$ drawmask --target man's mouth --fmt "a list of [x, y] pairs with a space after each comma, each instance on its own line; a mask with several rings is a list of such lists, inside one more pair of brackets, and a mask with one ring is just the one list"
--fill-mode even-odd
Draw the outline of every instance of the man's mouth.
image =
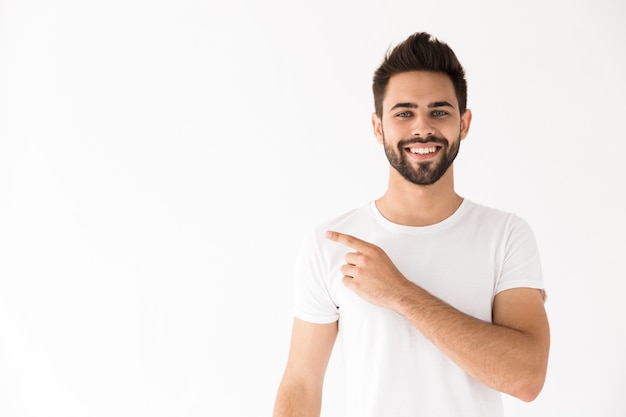
[[418, 161], [428, 161], [435, 157], [440, 152], [443, 147], [441, 145], [435, 144], [429, 143], [431, 144], [421, 144], [421, 146], [416, 146], [416, 144], [413, 144], [404, 148], [405, 151], [409, 153], [412, 159]]
[[409, 152], [413, 153], [414, 154], [424, 155], [434, 153], [437, 151], [438, 147], [434, 146], [430, 147], [420, 147], [418, 148], [414, 147], [410, 147], [408, 148]]
[[438, 156], [446, 147], [448, 143], [447, 139], [432, 136], [425, 138], [412, 138], [399, 141], [398, 147], [402, 152], [406, 152], [411, 160], [418, 161], [429, 162]]

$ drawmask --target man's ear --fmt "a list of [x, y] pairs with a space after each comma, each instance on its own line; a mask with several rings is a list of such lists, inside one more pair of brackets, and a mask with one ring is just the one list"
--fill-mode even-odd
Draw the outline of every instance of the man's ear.
[[460, 136], [462, 141], [466, 137], [469, 131], [470, 126], [472, 118], [472, 114], [470, 109], [466, 109], [464, 113], [461, 117]]
[[382, 119], [378, 116], [376, 112], [375, 111], [372, 115], [372, 125], [374, 133], [379, 144], [384, 144], [383, 137]]

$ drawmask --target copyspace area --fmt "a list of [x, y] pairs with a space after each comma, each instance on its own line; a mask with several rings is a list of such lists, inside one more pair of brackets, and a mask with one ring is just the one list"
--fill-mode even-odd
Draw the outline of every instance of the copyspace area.
[[[0, 1], [0, 415], [4, 417], [269, 416], [286, 359], [291, 322], [291, 272], [299, 242], [312, 225], [378, 197], [386, 188], [387, 162], [371, 131], [371, 77], [387, 48], [416, 31], [428, 31], [450, 44], [466, 67], [473, 124], [455, 165], [458, 193], [478, 202], [518, 213], [532, 225], [540, 247], [548, 293], [547, 307], [552, 327], [552, 352], [548, 378], [542, 395], [530, 405], [506, 398], [507, 416], [624, 416], [626, 329], [626, 221], [623, 120], [626, 113], [626, 5], [610, 0], [496, 2], [353, 1], [71, 1]], [[331, 360], [324, 403], [325, 417], [340, 417], [342, 365], [338, 355]]]

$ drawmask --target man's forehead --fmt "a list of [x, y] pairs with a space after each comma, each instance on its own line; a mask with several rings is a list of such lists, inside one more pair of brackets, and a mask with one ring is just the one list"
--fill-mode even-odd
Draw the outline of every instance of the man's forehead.
[[387, 88], [388, 95], [409, 94], [426, 94], [455, 95], [454, 87], [451, 80], [448, 75], [444, 73], [423, 71], [414, 71], [396, 74], [390, 78]]
[[457, 108], [458, 103], [452, 82], [447, 74], [443, 73], [423, 71], [415, 71], [397, 74], [391, 77], [384, 98], [384, 107], [389, 108], [395, 106], [399, 103], [413, 103], [416, 107], [427, 106], [432, 107], [432, 103], [448, 103]]

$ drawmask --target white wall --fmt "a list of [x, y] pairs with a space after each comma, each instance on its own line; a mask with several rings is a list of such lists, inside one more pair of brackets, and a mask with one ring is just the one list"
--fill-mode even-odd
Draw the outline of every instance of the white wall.
[[[149, 1], [0, 1], [0, 416], [269, 416], [286, 357], [291, 320], [291, 268], [302, 234], [315, 223], [380, 196], [386, 184], [386, 161], [370, 130], [371, 76], [387, 48], [417, 30], [427, 30], [450, 44], [466, 67], [474, 122], [457, 162], [458, 192], [476, 201], [519, 213], [533, 225], [542, 253], [553, 339], [549, 374], [543, 394], [532, 404], [506, 399], [507, 416], [625, 416], [626, 352], [626, 263], [624, 120], [626, 112], [626, 4], [617, 0], [478, 2], [355, 1]], [[326, 389], [325, 416], [339, 416], [341, 365], [334, 357]]]

